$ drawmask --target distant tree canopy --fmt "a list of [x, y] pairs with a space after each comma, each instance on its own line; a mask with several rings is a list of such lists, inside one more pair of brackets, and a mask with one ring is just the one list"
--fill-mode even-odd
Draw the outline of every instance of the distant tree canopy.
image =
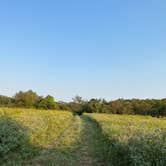
[[16, 106], [21, 107], [25, 107], [30, 108], [35, 106], [36, 102], [37, 102], [39, 101], [41, 97], [39, 97], [36, 93], [31, 90], [24, 92], [21, 91], [17, 93], [16, 94], [14, 97], [15, 102]]
[[31, 90], [30, 90], [23, 92], [24, 91], [20, 91], [13, 96], [15, 97], [12, 97], [0, 96], [0, 106], [3, 107], [7, 106], [8, 107], [18, 107], [29, 108], [46, 109], [57, 109], [57, 105], [54, 100], [54, 97], [53, 97], [49, 95], [45, 97], [39, 96], [34, 92]]
[[82, 114], [83, 112], [92, 113], [101, 113], [122, 114], [134, 114], [145, 115], [149, 115], [157, 117], [162, 117], [166, 116], [166, 99], [157, 100], [155, 99], [146, 99], [142, 100], [138, 99], [129, 99], [131, 100], [120, 99], [112, 101], [107, 101], [103, 99], [91, 99], [87, 101], [83, 100], [82, 97], [78, 96], [74, 97], [72, 102], [55, 102], [54, 97], [53, 97], [49, 95], [45, 97], [40, 96], [36, 93], [31, 90], [29, 90], [25, 92], [21, 91], [15, 94], [14, 97], [9, 97], [1, 95], [0, 96], [0, 106], [3, 107], [16, 107], [31, 108], [44, 109], [48, 110], [49, 109], [53, 109], [68, 110], [77, 114]]
[[12, 106], [13, 102], [14, 104], [14, 99], [13, 98], [0, 95], [0, 106]]
[[106, 100], [96, 99], [91, 99], [88, 101], [84, 101], [80, 103], [76, 102], [74, 102], [66, 103], [66, 109], [74, 112], [78, 112], [97, 113], [102, 113], [121, 114], [130, 114], [149, 115], [157, 117], [162, 117], [166, 116], [166, 99], [158, 100], [154, 99], [148, 100], [150, 99], [139, 100], [141, 99], [133, 99], [129, 100], [121, 99], [116, 100], [107, 102]]
[[54, 100], [54, 97], [53, 97], [49, 95], [47, 97], [43, 98], [42, 98], [37, 102], [36, 103], [35, 107], [36, 105], [36, 108], [41, 109], [54, 109], [58, 108]]

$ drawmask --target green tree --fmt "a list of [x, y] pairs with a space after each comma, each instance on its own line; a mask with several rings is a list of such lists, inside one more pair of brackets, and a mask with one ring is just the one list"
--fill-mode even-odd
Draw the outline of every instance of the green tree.
[[41, 109], [56, 109], [57, 107], [57, 106], [54, 100], [54, 97], [53, 97], [49, 95], [47, 96], [46, 97], [41, 99], [40, 101], [36, 103], [36, 108]]
[[41, 97], [39, 97], [36, 93], [31, 90], [29, 90], [25, 92], [21, 91], [17, 93], [16, 94], [14, 97], [16, 105], [17, 106], [21, 107], [25, 107], [30, 108], [35, 106], [36, 102], [37, 102], [39, 101]]
[[82, 97], [78, 96], [74, 96], [76, 97], [72, 99], [74, 103], [79, 104], [80, 104], [84, 103], [84, 99], [83, 101]]

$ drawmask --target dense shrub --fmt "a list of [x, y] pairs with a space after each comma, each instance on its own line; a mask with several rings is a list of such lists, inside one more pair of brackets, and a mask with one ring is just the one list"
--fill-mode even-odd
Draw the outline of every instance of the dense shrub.
[[5, 155], [7, 153], [14, 150], [24, 144], [28, 141], [28, 136], [25, 128], [23, 127], [15, 121], [8, 117], [4, 116], [3, 116], [1, 117], [0, 118], [0, 155], [1, 157]]

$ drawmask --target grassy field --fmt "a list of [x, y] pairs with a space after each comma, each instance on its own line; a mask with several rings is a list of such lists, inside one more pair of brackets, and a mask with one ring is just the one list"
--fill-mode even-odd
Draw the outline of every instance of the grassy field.
[[46, 165], [55, 166], [62, 166], [95, 165], [99, 165], [101, 162], [94, 158], [95, 145], [93, 142], [94, 138], [96, 138], [98, 133], [93, 123], [89, 122], [89, 119], [83, 117], [75, 116], [71, 113], [66, 111], [53, 111], [22, 109], [15, 109], [1, 108], [0, 111], [0, 165], [5, 166], [39, 165], [48, 166]]
[[161, 119], [144, 116], [120, 115], [96, 114], [90, 114], [86, 116], [88, 116], [92, 119], [97, 123], [99, 128], [101, 128], [102, 134], [105, 139], [103, 146], [105, 148], [103, 157], [106, 165], [115, 166], [165, 166], [166, 164], [166, 119]]
[[125, 166], [129, 165], [136, 166], [166, 166], [166, 119], [160, 119], [143, 116], [96, 114], [85, 114], [81, 116], [75, 116], [71, 113], [66, 111], [44, 110], [18, 109], [0, 108], [0, 165], [5, 166], [21, 166], [25, 165], [30, 166], [76, 166]]
[[[34, 156], [40, 156], [46, 151], [51, 151], [53, 147], [60, 146], [57, 144], [61, 144], [61, 146], [67, 146], [71, 144], [75, 140], [79, 133], [72, 133], [76, 131], [71, 130], [72, 134], [72, 139], [71, 139], [65, 135], [66, 129], [77, 123], [77, 118], [73, 117], [71, 113], [63, 111], [45, 111], [18, 109], [1, 109], [0, 114], [0, 137], [1, 141], [0, 146], [0, 153], [1, 157], [0, 164], [11, 165], [22, 165], [29, 162], [31, 158], [34, 158]], [[33, 161], [36, 162], [38, 161]]]

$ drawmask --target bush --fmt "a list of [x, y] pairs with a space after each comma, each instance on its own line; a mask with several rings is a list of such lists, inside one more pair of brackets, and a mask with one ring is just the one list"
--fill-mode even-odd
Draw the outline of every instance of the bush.
[[14, 150], [16, 149], [27, 142], [28, 140], [27, 133], [24, 127], [20, 126], [17, 122], [8, 117], [4, 116], [3, 116], [1, 117], [0, 118], [0, 156], [2, 157], [9, 152]]

